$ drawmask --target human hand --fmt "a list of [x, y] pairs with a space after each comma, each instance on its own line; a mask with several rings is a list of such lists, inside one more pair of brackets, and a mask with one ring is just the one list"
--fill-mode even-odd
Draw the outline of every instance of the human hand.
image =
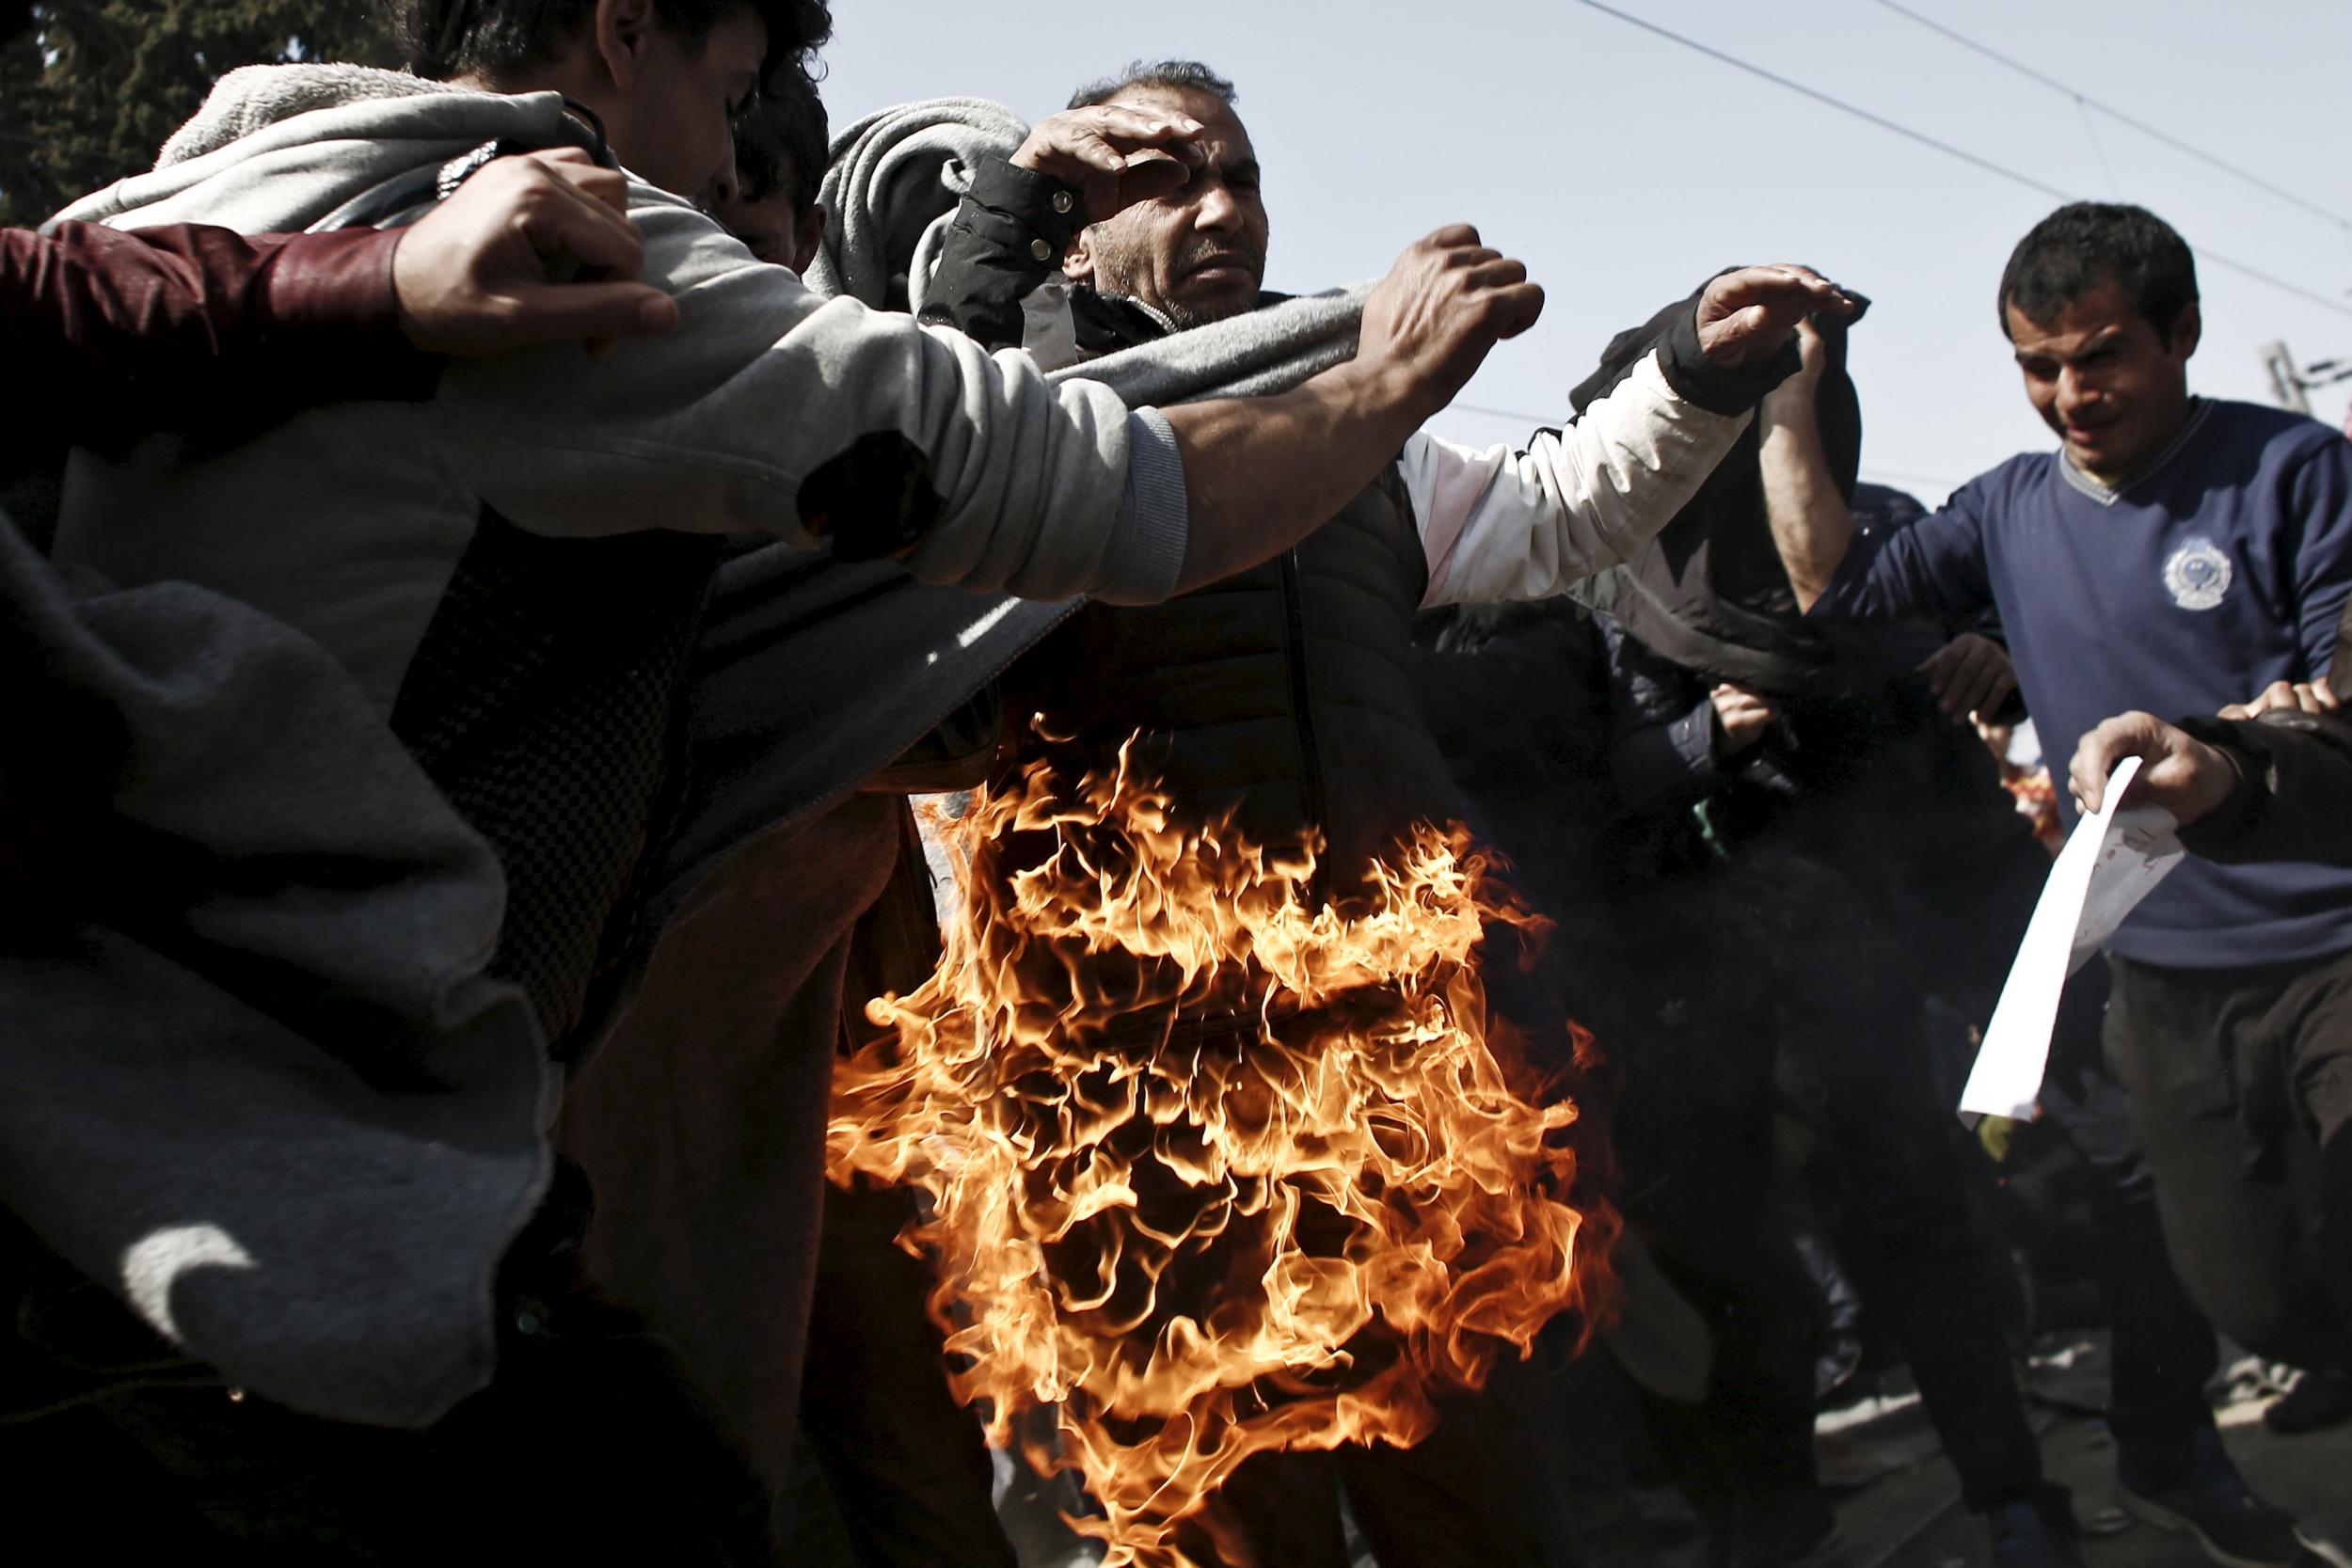
[[1736, 754], [1756, 744], [1780, 717], [1779, 710], [1765, 698], [1728, 682], [1716, 687], [1709, 693], [1725, 756]]
[[626, 216], [626, 176], [596, 165], [583, 150], [566, 149], [492, 160], [400, 238], [391, 261], [402, 328], [413, 346], [427, 353], [479, 356], [548, 342], [585, 340], [592, 357], [601, 357], [621, 338], [665, 332], [677, 322], [677, 304], [660, 290], [637, 281], [643, 265], [643, 239]]
[[2249, 703], [2230, 705], [2221, 710], [2219, 717], [2234, 720], [2250, 719], [2272, 710], [2288, 710], [2317, 714], [2335, 713], [2341, 705], [2330, 683], [2325, 680], [2302, 683], [2290, 682], [2282, 679], [2275, 682]]
[[2135, 711], [2106, 720], [2081, 739], [2069, 768], [2069, 789], [2086, 814], [2102, 810], [2107, 783], [2115, 768], [2127, 757], [2140, 756], [2144, 763], [2124, 795], [2123, 804], [2153, 803], [2163, 806], [2184, 826], [2203, 818], [2226, 800], [2239, 780], [2239, 770], [2227, 753], [2145, 712]]
[[1368, 298], [1362, 317], [1357, 366], [1375, 373], [1397, 377], [1406, 401], [1422, 408], [1423, 419], [1440, 411], [1464, 386], [1497, 341], [1518, 335], [1534, 324], [1545, 303], [1542, 288], [1527, 280], [1525, 265], [1483, 245], [1474, 228], [1458, 224], [1436, 231], [1407, 248]]
[[1962, 633], [1920, 666], [1942, 710], [1955, 721], [1995, 712], [2017, 688], [2015, 672], [2005, 648], [1994, 640], [1973, 633]]
[[[1819, 311], [1843, 320], [1859, 314], [1863, 303], [1811, 269], [1789, 263], [1737, 269], [1713, 278], [1703, 292], [1695, 312], [1700, 347], [1709, 361], [1730, 369], [1759, 361], [1774, 354], [1805, 321]], [[1810, 373], [1818, 380], [1823, 361], [1816, 333], [1816, 362]]]
[[1085, 223], [1103, 222], [1135, 203], [1170, 195], [1189, 182], [1191, 169], [1204, 155], [1198, 140], [1204, 127], [1182, 114], [1151, 112], [1114, 103], [1067, 110], [1038, 123], [1009, 160], [1014, 166], [1059, 180], [1080, 192]]

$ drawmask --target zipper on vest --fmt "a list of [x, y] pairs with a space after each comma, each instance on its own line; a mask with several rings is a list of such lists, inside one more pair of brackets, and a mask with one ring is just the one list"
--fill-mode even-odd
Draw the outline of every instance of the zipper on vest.
[[[1328, 836], [1327, 805], [1312, 716], [1307, 657], [1307, 634], [1302, 580], [1297, 550], [1295, 546], [1279, 556], [1286, 629], [1285, 650], [1295, 734], [1301, 755], [1303, 790], [1309, 823]], [[1328, 886], [1326, 871], [1330, 847], [1327, 843], [1318, 863], [1311, 892], [1324, 896]]]

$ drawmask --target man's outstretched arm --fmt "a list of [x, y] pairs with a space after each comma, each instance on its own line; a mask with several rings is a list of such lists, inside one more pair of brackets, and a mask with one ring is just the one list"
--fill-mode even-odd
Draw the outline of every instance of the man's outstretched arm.
[[[1831, 467], [1819, 421], [1816, 391], [1828, 359], [1822, 339], [1808, 321], [1797, 329], [1804, 368], [1765, 397], [1758, 413], [1761, 435], [1759, 467], [1771, 536], [1802, 611], [1828, 619], [1876, 620], [1923, 616], [1941, 620], [1951, 633], [1964, 630], [1994, 605], [1984, 532], [1985, 481], [1973, 482], [1953, 494], [1941, 510], [1883, 538], [1859, 542], [1854, 516]], [[1940, 698], [1950, 695], [1947, 666], [1931, 672]]]
[[1496, 341], [1532, 325], [1543, 300], [1519, 265], [1482, 246], [1469, 229], [1447, 230], [1411, 247], [1368, 300], [1358, 357], [1283, 396], [1131, 411], [1111, 388], [1078, 378], [1048, 387], [1032, 361], [1015, 352], [991, 356], [962, 334], [810, 293], [784, 270], [757, 265], [698, 213], [639, 187], [636, 209], [657, 276], [681, 305], [681, 329], [587, 375], [559, 356], [528, 355], [453, 368], [439, 388], [437, 428], [475, 495], [522, 528], [560, 537], [660, 527], [704, 531], [760, 531], [847, 556], [896, 556], [918, 580], [1049, 600], [1089, 594], [1115, 603], [1148, 603], [1272, 557], [1321, 525], [1394, 457], [1412, 429], [1454, 396]]
[[1800, 266], [1735, 269], [1712, 279], [1620, 384], [1566, 430], [1540, 432], [1522, 452], [1497, 446], [1481, 451], [1423, 436], [1407, 446], [1402, 465], [1429, 562], [1428, 604], [1541, 598], [1629, 557], [1663, 528], [1698, 490], [1744, 429], [1758, 399], [1798, 364], [1788, 340], [1796, 323], [1816, 310], [1846, 311], [1852, 304], [1833, 283]]
[[24, 384], [42, 389], [10, 445], [131, 436], [224, 416], [259, 424], [302, 404], [353, 398], [415, 398], [429, 394], [442, 355], [486, 354], [568, 339], [603, 340], [667, 329], [677, 314], [668, 296], [637, 281], [643, 247], [624, 214], [626, 178], [573, 150], [496, 161], [413, 228], [251, 238], [202, 225], [128, 230], [65, 223], [49, 233], [0, 230], [0, 342]]
[[1764, 399], [1759, 410], [1759, 470], [1771, 532], [1801, 612], [1809, 610], [1827, 592], [1851, 545], [1855, 527], [1851, 510], [1831, 468], [1818, 420], [1818, 394], [1828, 358], [1821, 335], [1808, 322], [1797, 329], [1802, 368]]
[[1532, 327], [1543, 307], [1542, 290], [1527, 280], [1524, 266], [1482, 245], [1474, 229], [1459, 226], [1438, 230], [1408, 249], [1366, 302], [1357, 356], [1279, 397], [1212, 400], [1164, 411], [1184, 454], [1191, 531], [1180, 592], [1272, 559], [1333, 516], [1395, 457], [1420, 425], [1451, 402], [1497, 342]]

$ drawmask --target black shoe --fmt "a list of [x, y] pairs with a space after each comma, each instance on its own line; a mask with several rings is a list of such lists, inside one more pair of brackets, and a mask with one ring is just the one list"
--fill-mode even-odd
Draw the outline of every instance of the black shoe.
[[2190, 1461], [2173, 1477], [2156, 1478], [2134, 1474], [2129, 1463], [2119, 1464], [2118, 1498], [2127, 1513], [2161, 1529], [2191, 1534], [2209, 1560], [2231, 1568], [2285, 1568], [2300, 1555], [2292, 1517], [2252, 1494], [2220, 1445], [2217, 1433], [2208, 1427], [2199, 1433]]
[[2289, 1391], [2271, 1403], [2262, 1414], [2266, 1428], [2280, 1435], [2297, 1435], [2328, 1428], [2352, 1419], [2352, 1376], [2340, 1372], [2305, 1371]]
[[1994, 1568], [2084, 1568], [2076, 1544], [2077, 1531], [2068, 1495], [2062, 1488], [2046, 1485], [1985, 1512], [1990, 1535]]

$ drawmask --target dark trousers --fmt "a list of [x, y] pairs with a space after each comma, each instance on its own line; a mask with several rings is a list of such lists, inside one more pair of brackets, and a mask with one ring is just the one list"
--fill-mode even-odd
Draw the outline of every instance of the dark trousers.
[[814, 1567], [837, 1562], [866, 1568], [1014, 1568], [1014, 1552], [993, 1508], [991, 1462], [976, 1413], [958, 1404], [947, 1383], [943, 1334], [927, 1314], [931, 1270], [896, 1243], [917, 1214], [912, 1192], [902, 1188], [873, 1189], [828, 1187], [800, 1411], [808, 1461], [780, 1498], [778, 1534], [789, 1560]]
[[2106, 1038], [2110, 1059], [2129, 1093], [2132, 1117], [2147, 1148], [2166, 1238], [2187, 1291], [2225, 1332], [2259, 1354], [2314, 1369], [2352, 1369], [2352, 963], [2349, 953], [2312, 964], [2187, 972], [2117, 960]]
[[1558, 1479], [1566, 1465], [1559, 1406], [1541, 1360], [1504, 1359], [1484, 1390], [1445, 1401], [1436, 1433], [1411, 1449], [1353, 1444], [1329, 1452], [1278, 1452], [1255, 1456], [1236, 1469], [1212, 1505], [1220, 1524], [1236, 1541], [1236, 1550], [1221, 1554], [1192, 1526], [1180, 1532], [1179, 1543], [1204, 1568], [1349, 1568], [1340, 1513], [1341, 1490], [1375, 1560], [1387, 1568], [1573, 1568], [1578, 1560]]
[[[1628, 1214], [1651, 1231], [1661, 1264], [1708, 1315], [1718, 1333], [1717, 1391], [1682, 1433], [1661, 1433], [1661, 1447], [1684, 1469], [1693, 1449], [1734, 1474], [1715, 1490], [1745, 1494], [1748, 1506], [1812, 1483], [1812, 1322], [1788, 1302], [1811, 1293], [1788, 1240], [1772, 1226], [1774, 1070], [1784, 1044], [1804, 1091], [1794, 1098], [1815, 1134], [1814, 1163], [1844, 1198], [1835, 1236], [1863, 1303], [1900, 1338], [1929, 1414], [1973, 1507], [1985, 1508], [2040, 1483], [2040, 1449], [2026, 1420], [1985, 1247], [1971, 1218], [1966, 1149], [1934, 1080], [1916, 980], [1879, 902], [1814, 856], [1757, 845], [1705, 877], [1661, 889], [1627, 923], [1650, 937], [1684, 938], [1678, 970], [1648, 973], [1660, 1003], [1621, 1036], [1602, 1035], [1626, 1059], [1626, 1091], [1617, 1124]], [[1679, 1477], [1704, 1510], [1722, 1506], [1687, 1474]]]
[[2105, 1066], [2101, 1038], [2109, 992], [2108, 969], [2096, 960], [2071, 983], [2064, 1000], [2041, 1101], [2045, 1119], [2067, 1140], [2096, 1180], [2090, 1190], [2092, 1247], [2090, 1263], [2110, 1330], [2110, 1385], [2107, 1418], [2127, 1479], [2161, 1480], [2191, 1461], [2200, 1431], [2215, 1425], [2203, 1387], [2218, 1367], [2218, 1349], [2212, 1324], [2189, 1295], [2168, 1252], [2154, 1181], [2122, 1087]]
[[[2109, 1070], [2101, 1038], [2111, 986], [2105, 961], [2096, 959], [2068, 985], [2055, 1033], [2041, 1108], [2051, 1126], [2071, 1145], [2093, 1177], [2094, 1251], [2090, 1262], [2111, 1333], [2110, 1425], [2123, 1469], [2139, 1478], [2162, 1478], [2185, 1463], [2213, 1419], [2203, 1390], [2218, 1361], [2212, 1326], [2185, 1288], [2166, 1246], [2154, 1177], [2122, 1086]], [[1892, 915], [1922, 986], [1939, 991], [1978, 1025], [1987, 1024], [2049, 870], [2050, 860], [2020, 821], [2014, 831], [1954, 869], [1913, 868], [1872, 890]], [[1957, 1103], [1958, 1083], [1949, 1077], [1937, 1085], [1944, 1104]]]
[[1645, 1411], [1659, 1458], [1713, 1529], [1736, 1530], [1745, 1519], [1802, 1506], [1818, 1493], [1813, 1428], [1812, 1363], [1818, 1327], [1816, 1297], [1790, 1239], [1773, 1224], [1772, 1199], [1780, 1159], [1774, 1134], [1778, 991], [1770, 950], [1785, 912], [1776, 894], [1735, 866], [1645, 892], [1624, 910], [1622, 949], [1580, 974], [1576, 1007], [1609, 1056], [1619, 1087], [1610, 1132], [1620, 1169], [1619, 1199], [1629, 1220], [1648, 1241], [1660, 1268], [1706, 1321], [1714, 1343], [1706, 1399], [1693, 1405], [1645, 1395]]
[[1919, 989], [1913, 985], [1899, 929], [1873, 928], [1879, 902], [1819, 864], [1758, 855], [1758, 867], [1798, 903], [1796, 917], [1829, 959], [1784, 950], [1777, 969], [1792, 1075], [1804, 1080], [1800, 1103], [1820, 1138], [1811, 1163], [1840, 1200], [1832, 1228], [1838, 1253], [1864, 1302], [1899, 1338], [1925, 1407], [1973, 1509], [1983, 1509], [2024, 1493], [2041, 1482], [2040, 1447], [2026, 1420], [1993, 1269], [2002, 1251], [1985, 1244], [1970, 1204], [1970, 1162], [1982, 1157], [1963, 1144], [1958, 1121], [1938, 1085]]

